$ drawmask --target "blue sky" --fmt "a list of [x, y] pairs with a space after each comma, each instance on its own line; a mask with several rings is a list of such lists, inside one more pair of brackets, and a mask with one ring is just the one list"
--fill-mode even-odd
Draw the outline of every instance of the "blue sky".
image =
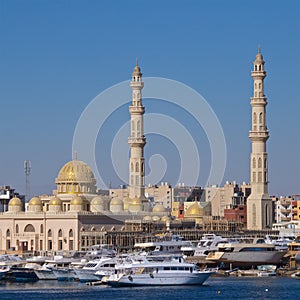
[[[300, 2], [296, 0], [283, 3], [279, 1], [127, 1], [28, 1], [0, 0], [0, 78], [1, 126], [0, 185], [11, 185], [21, 193], [25, 192], [24, 160], [28, 158], [32, 162], [31, 183], [31, 194], [51, 193], [59, 168], [72, 158], [72, 140], [76, 124], [83, 110], [99, 93], [115, 84], [130, 79], [137, 55], [144, 76], [163, 77], [179, 81], [193, 88], [206, 99], [219, 119], [225, 135], [227, 148], [227, 161], [224, 181], [249, 181], [249, 165], [250, 143], [248, 136], [250, 125], [250, 98], [252, 94], [252, 80], [250, 74], [259, 42], [266, 63], [267, 77], [265, 81], [265, 93], [268, 99], [267, 114], [267, 124], [270, 131], [270, 138], [268, 142], [270, 194], [279, 196], [300, 193], [299, 178], [300, 163], [299, 156], [300, 139], [299, 132], [300, 36]], [[178, 152], [169, 140], [160, 141], [156, 135], [149, 136], [145, 152], [146, 159], [159, 151], [168, 159], [169, 147], [174, 148], [164, 181], [176, 181]], [[208, 173], [210, 157], [207, 140], [199, 128], [191, 123], [191, 134], [199, 139], [201, 161], [203, 165], [202, 174]], [[105, 179], [115, 186], [121, 183], [107, 164], [101, 171], [107, 175]], [[104, 137], [114, 133], [123, 123], [112, 119]], [[99, 139], [97, 154], [105, 156], [110, 146]], [[115, 118], [125, 122], [130, 119], [127, 109], [122, 109]], [[151, 106], [151, 101], [144, 100], [148, 104], [148, 111], [167, 112], [168, 108]], [[180, 112], [175, 109], [171, 114], [185, 125]], [[206, 182], [200, 175], [200, 186]]]

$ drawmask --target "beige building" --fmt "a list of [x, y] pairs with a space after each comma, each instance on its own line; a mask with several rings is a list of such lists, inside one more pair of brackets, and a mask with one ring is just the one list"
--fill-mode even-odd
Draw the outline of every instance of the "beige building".
[[211, 207], [212, 217], [216, 219], [220, 219], [224, 218], [224, 209], [232, 205], [233, 203], [233, 198], [241, 193], [247, 197], [251, 190], [251, 186], [244, 182], [239, 186], [235, 181], [231, 182], [227, 182], [222, 187], [214, 186], [210, 186], [205, 189], [205, 201], [211, 203]]

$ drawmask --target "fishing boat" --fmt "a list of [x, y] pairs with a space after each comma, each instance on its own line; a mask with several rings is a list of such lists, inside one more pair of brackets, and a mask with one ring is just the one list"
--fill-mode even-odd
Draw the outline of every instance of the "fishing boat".
[[207, 269], [199, 271], [195, 264], [186, 263], [182, 257], [175, 257], [162, 261], [149, 261], [144, 257], [131, 257], [131, 262], [127, 262], [115, 266], [115, 273], [111, 275], [105, 280], [107, 284], [114, 287], [131, 286], [155, 286], [178, 285], [202, 285], [210, 276], [216, 272], [216, 270]]

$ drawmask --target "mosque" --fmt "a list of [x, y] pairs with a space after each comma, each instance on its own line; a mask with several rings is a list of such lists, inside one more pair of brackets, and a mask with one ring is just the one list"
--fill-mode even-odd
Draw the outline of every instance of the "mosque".
[[[124, 230], [124, 223], [126, 219], [154, 221], [161, 220], [165, 222], [169, 220], [170, 211], [159, 203], [153, 206], [145, 196], [144, 181], [145, 172], [143, 151], [146, 141], [143, 130], [143, 117], [145, 109], [142, 103], [142, 96], [141, 91], [143, 87], [142, 74], [137, 62], [134, 69], [130, 85], [132, 89], [132, 104], [129, 108], [131, 119], [131, 129], [128, 141], [130, 147], [129, 174], [129, 185], [126, 197], [102, 195], [97, 194], [96, 180], [90, 167], [82, 161], [75, 159], [67, 163], [61, 168], [55, 181], [57, 189], [53, 191], [53, 195], [42, 195], [33, 197], [24, 207], [24, 203], [17, 197], [13, 197], [8, 204], [8, 210], [0, 214], [0, 250], [40, 251], [56, 251], [89, 250], [91, 245], [103, 242], [105, 231]], [[91, 240], [84, 235], [84, 231], [97, 232]]]
[[[129, 188], [106, 195], [97, 194], [96, 180], [90, 166], [76, 158], [66, 164], [61, 168], [55, 181], [57, 189], [53, 191], [53, 195], [42, 195], [33, 197], [26, 205], [16, 196], [9, 201], [7, 211], [0, 213], [0, 252], [11, 251], [31, 252], [88, 251], [92, 245], [107, 242], [105, 238], [107, 232], [124, 231], [127, 220], [131, 220], [132, 224], [136, 221], [142, 231], [146, 228], [141, 226], [142, 222], [163, 222], [168, 227], [172, 223], [188, 221], [192, 219], [194, 223], [187, 223], [186, 227], [195, 228], [195, 223], [200, 224], [207, 217], [211, 216], [211, 203], [194, 201], [189, 203], [182, 220], [171, 221], [171, 208], [158, 202], [153, 206], [145, 195], [145, 169], [144, 148], [146, 141], [144, 134], [143, 117], [145, 109], [142, 103], [142, 91], [144, 84], [142, 80], [142, 74], [137, 62], [133, 72], [130, 84], [132, 91], [132, 102], [129, 108], [130, 116], [130, 134], [128, 141], [130, 148], [129, 171]], [[249, 134], [252, 145], [252, 150], [250, 158], [250, 173], [252, 192], [248, 199], [247, 208], [248, 229], [257, 230], [270, 228], [272, 221], [272, 201], [268, 193], [268, 162], [266, 144], [269, 134], [266, 125], [266, 110], [267, 100], [264, 94], [264, 79], [266, 75], [263, 58], [258, 50], [251, 75], [254, 81], [254, 94], [251, 99], [252, 113], [252, 127]], [[117, 244], [116, 239], [110, 243]], [[167, 192], [169, 187], [164, 186]]]

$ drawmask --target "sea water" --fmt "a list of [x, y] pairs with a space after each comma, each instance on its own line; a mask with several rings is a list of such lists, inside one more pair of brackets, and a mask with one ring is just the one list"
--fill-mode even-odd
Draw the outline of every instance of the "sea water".
[[22, 299], [30, 300], [39, 299], [48, 300], [53, 299], [57, 300], [62, 299], [77, 300], [100, 299], [108, 299], [121, 300], [136, 299], [140, 300], [149, 299], [153, 300], [166, 299], [178, 300], [185, 299], [187, 300], [198, 299], [299, 299], [300, 292], [300, 279], [283, 277], [263, 278], [237, 278], [227, 277], [223, 278], [210, 278], [201, 286], [180, 286], [146, 287], [114, 288], [107, 286], [90, 286], [76, 282], [39, 281], [34, 283], [22, 283], [0, 282], [0, 300], [9, 299], [15, 300]]

